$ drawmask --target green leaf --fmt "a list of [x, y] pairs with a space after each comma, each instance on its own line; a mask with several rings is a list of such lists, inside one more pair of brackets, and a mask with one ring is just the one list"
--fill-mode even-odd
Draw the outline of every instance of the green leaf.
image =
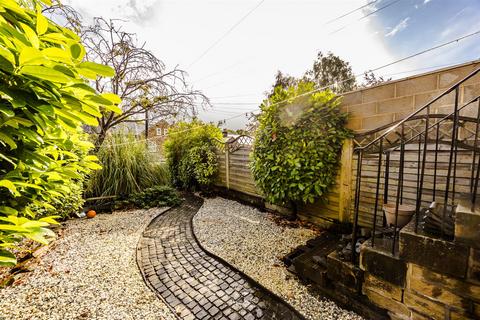
[[104, 108], [115, 113], [120, 114], [123, 112], [120, 108], [114, 105], [105, 105]]
[[69, 63], [71, 59], [71, 57], [68, 51], [63, 50], [59, 48], [54, 47], [50, 47], [43, 50], [41, 52], [44, 56], [52, 60], [57, 61], [64, 63]]
[[0, 206], [0, 212], [3, 213], [7, 214], [8, 215], [14, 215], [18, 214], [18, 211], [13, 208], [6, 206]]
[[48, 62], [43, 55], [38, 49], [31, 47], [25, 47], [21, 52], [19, 58], [19, 62], [20, 66], [27, 65], [40, 65], [44, 63]]
[[85, 166], [89, 168], [90, 169], [94, 170], [98, 170], [102, 169], [102, 166], [94, 162], [89, 162], [85, 163]]
[[15, 116], [15, 112], [9, 108], [3, 105], [0, 105], [0, 112], [7, 116], [8, 117], [13, 117]]
[[78, 65], [78, 68], [82, 70], [86, 70], [101, 76], [110, 77], [114, 77], [115, 73], [114, 69], [108, 66], [99, 64], [94, 62], [86, 61], [87, 62], [83, 62]]
[[25, 233], [29, 231], [28, 229], [22, 226], [15, 225], [11, 224], [0, 224], [0, 230], [12, 232], [23, 233]]
[[1, 250], [0, 248], [0, 266], [9, 266], [7, 267], [15, 266], [17, 262], [16, 258], [15, 257], [11, 252], [5, 250]]
[[48, 27], [49, 24], [47, 19], [42, 15], [42, 14], [41, 11], [37, 12], [37, 18], [36, 31], [38, 35], [42, 35], [47, 31]]
[[20, 25], [24, 31], [27, 38], [30, 42], [33, 47], [35, 48], [39, 48], [40, 44], [39, 38], [38, 37], [35, 31], [27, 25], [22, 23], [20, 23]]
[[21, 74], [31, 75], [40, 79], [42, 79], [54, 82], [63, 83], [67, 83], [72, 80], [63, 73], [55, 70], [53, 70], [53, 69], [41, 66], [28, 66], [28, 65], [21, 68]]
[[0, 56], [1, 56], [7, 60], [13, 66], [15, 66], [15, 57], [10, 50], [7, 49], [1, 46], [0, 47]]
[[82, 45], [78, 44], [79, 43], [75, 43], [70, 46], [70, 53], [73, 58], [77, 60], [82, 60], [85, 54], [85, 50]]
[[10, 192], [15, 195], [19, 195], [19, 194], [14, 184], [10, 180], [2, 179], [4, 180], [0, 180], [0, 187], [4, 187], [8, 189], [9, 189]]
[[102, 92], [101, 97], [110, 101], [114, 104], [119, 104], [123, 101], [121, 99], [118, 95], [111, 93], [103, 93]]
[[4, 133], [0, 132], [0, 142], [2, 142], [6, 144], [10, 147], [11, 150], [13, 150], [17, 148], [17, 144], [15, 142], [11, 137]]
[[46, 217], [39, 219], [39, 221], [46, 222], [49, 224], [59, 225], [59, 221], [58, 223], [55, 219], [60, 218], [60, 216], [48, 216], [50, 217]]

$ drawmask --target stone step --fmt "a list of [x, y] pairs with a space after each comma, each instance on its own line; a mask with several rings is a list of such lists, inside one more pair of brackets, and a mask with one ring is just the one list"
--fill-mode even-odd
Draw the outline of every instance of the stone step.
[[325, 285], [327, 268], [327, 257], [336, 247], [339, 239], [338, 235], [328, 232], [323, 233], [317, 238], [309, 240], [306, 246], [299, 247], [284, 258], [284, 261], [292, 272], [296, 273], [299, 277], [313, 282], [320, 285]]
[[425, 234], [419, 227], [416, 233], [413, 220], [400, 231], [399, 242], [399, 258], [407, 262], [416, 264], [444, 274], [460, 278], [465, 278], [467, 269], [470, 250], [467, 246], [458, 242], [444, 239]]
[[462, 200], [458, 205], [455, 214], [455, 241], [472, 247], [476, 249], [480, 249], [480, 210], [477, 208], [472, 208], [471, 202], [467, 200]]

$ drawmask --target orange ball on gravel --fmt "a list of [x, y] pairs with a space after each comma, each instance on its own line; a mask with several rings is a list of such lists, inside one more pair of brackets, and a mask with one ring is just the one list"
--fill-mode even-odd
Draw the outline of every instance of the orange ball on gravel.
[[93, 210], [89, 210], [87, 213], [87, 218], [94, 218], [96, 216], [96, 212]]

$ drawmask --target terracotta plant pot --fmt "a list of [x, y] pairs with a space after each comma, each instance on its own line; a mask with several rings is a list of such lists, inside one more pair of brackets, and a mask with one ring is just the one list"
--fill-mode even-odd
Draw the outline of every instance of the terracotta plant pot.
[[[409, 205], [399, 204], [398, 210], [397, 227], [402, 228], [409, 223], [416, 209], [414, 205]], [[396, 203], [386, 203], [383, 207], [386, 217], [387, 225], [395, 225], [395, 219]]]

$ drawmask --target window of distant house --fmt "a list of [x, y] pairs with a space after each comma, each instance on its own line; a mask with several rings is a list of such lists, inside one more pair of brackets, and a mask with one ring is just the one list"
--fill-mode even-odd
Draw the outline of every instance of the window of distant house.
[[162, 129], [161, 128], [157, 128], [156, 131], [156, 135], [158, 136], [162, 135]]
[[168, 128], [164, 128], [163, 131], [164, 136], [167, 136], [168, 134]]

